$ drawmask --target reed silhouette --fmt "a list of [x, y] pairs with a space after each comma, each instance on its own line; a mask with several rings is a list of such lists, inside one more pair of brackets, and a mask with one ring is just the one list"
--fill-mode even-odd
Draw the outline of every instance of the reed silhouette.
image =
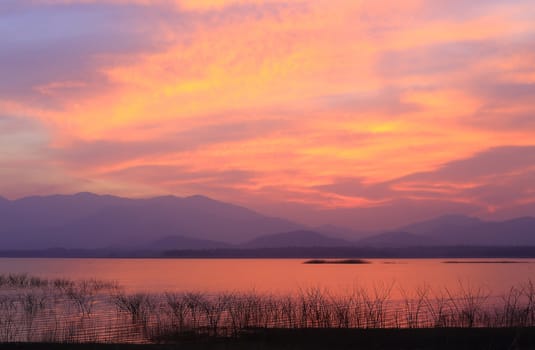
[[171, 342], [189, 337], [241, 337], [252, 330], [267, 329], [392, 329], [443, 328], [519, 328], [535, 326], [535, 285], [530, 281], [510, 288], [507, 293], [497, 296], [480, 287], [460, 283], [454, 288], [435, 290], [426, 285], [413, 290], [401, 290], [392, 297], [395, 284], [382, 284], [369, 289], [356, 288], [344, 294], [332, 294], [328, 290], [317, 288], [301, 289], [290, 295], [263, 294], [256, 292], [230, 292], [210, 294], [194, 292], [150, 294], [144, 293], [128, 293], [115, 283], [92, 280], [76, 281], [61, 279], [50, 280], [26, 275], [0, 275], [0, 342], [141, 342]]

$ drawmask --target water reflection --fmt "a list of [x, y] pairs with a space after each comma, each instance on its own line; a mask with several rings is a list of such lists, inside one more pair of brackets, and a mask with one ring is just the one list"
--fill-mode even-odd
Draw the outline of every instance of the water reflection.
[[[95, 278], [101, 280], [115, 280], [129, 291], [159, 292], [164, 291], [200, 291], [208, 293], [227, 291], [252, 291], [287, 294], [296, 290], [317, 287], [328, 290], [332, 293], [344, 293], [355, 288], [393, 285], [392, 296], [400, 295], [400, 290], [412, 291], [423, 286], [438, 290], [457, 288], [459, 283], [485, 289], [500, 294], [509, 287], [530, 279], [535, 280], [535, 260], [531, 259], [514, 260], [523, 263], [507, 264], [501, 263], [503, 259], [460, 259], [460, 263], [444, 263], [445, 259], [433, 259], [393, 260], [371, 259], [369, 264], [346, 265], [342, 264], [302, 264], [307, 259], [10, 259], [0, 259], [0, 273], [25, 273], [50, 278], [63, 277], [77, 280]], [[484, 261], [485, 263], [466, 263], [466, 262]]]

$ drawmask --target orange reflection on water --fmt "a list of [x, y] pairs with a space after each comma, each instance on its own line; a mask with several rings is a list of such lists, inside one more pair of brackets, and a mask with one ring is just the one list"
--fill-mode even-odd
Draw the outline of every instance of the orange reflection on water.
[[[405, 293], [413, 293], [418, 288], [426, 286], [435, 291], [443, 291], [447, 288], [451, 291], [457, 291], [462, 283], [464, 287], [482, 288], [494, 294], [502, 293], [511, 287], [535, 278], [535, 259], [518, 259], [513, 263], [500, 263], [500, 259], [484, 259], [496, 263], [467, 263], [445, 264], [443, 259], [403, 259], [393, 260], [371, 259], [369, 264], [353, 265], [331, 264], [303, 264], [304, 259], [0, 259], [0, 273], [26, 273], [50, 278], [63, 277], [79, 280], [92, 278], [116, 281], [129, 291], [163, 292], [168, 291], [199, 291], [209, 293], [225, 291], [253, 291], [267, 293], [290, 293], [309, 288], [321, 288], [334, 294], [350, 292], [356, 288], [372, 289], [377, 288], [392, 288], [390, 296], [395, 297]], [[461, 259], [470, 262], [483, 261], [476, 259]]]

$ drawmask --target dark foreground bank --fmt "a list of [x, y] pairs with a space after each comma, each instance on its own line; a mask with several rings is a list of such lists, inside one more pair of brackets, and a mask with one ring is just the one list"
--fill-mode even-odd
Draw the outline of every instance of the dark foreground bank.
[[168, 344], [149, 344], [145, 345], [119, 344], [74, 344], [34, 343], [0, 344], [0, 348], [8, 350], [23, 349], [47, 350], [51, 349], [68, 350], [66, 349], [85, 350], [95, 349], [104, 350], [121, 350], [125, 349], [142, 350], [169, 350], [174, 349], [211, 350], [256, 349], [260, 350], [291, 349], [299, 350], [334, 349], [374, 349], [378, 350], [389, 349], [488, 349], [535, 349], [535, 328], [437, 328], [435, 329], [370, 329], [366, 330], [348, 329], [266, 329], [250, 331], [237, 338], [214, 338], [210, 337], [196, 338], [183, 338]]

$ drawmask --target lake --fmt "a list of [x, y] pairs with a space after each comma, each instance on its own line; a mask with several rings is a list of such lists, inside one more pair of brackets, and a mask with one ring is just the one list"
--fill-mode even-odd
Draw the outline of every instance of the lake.
[[[372, 259], [365, 264], [304, 264], [304, 259], [24, 259], [0, 259], [0, 342], [92, 342], [97, 341], [113, 343], [138, 342], [153, 342], [194, 333], [205, 336], [233, 336], [254, 328], [351, 328], [520, 327], [535, 327], [535, 285], [526, 283], [535, 276], [535, 259], [518, 259], [513, 261], [468, 259], [445, 261], [441, 259]], [[99, 283], [111, 280], [124, 288], [116, 288], [115, 283]]]
[[466, 288], [483, 288], [495, 295], [506, 292], [511, 286], [526, 282], [531, 279], [535, 281], [535, 259], [515, 259], [513, 263], [503, 263], [504, 259], [447, 259], [458, 263], [444, 263], [445, 259], [370, 259], [370, 264], [351, 265], [331, 264], [309, 265], [303, 263], [306, 259], [68, 259], [46, 258], [0, 258], [0, 274], [15, 273], [25, 273], [42, 277], [53, 278], [62, 277], [77, 280], [94, 278], [95, 279], [116, 281], [129, 292], [198, 291], [209, 293], [228, 291], [250, 291], [286, 294], [313, 287], [320, 287], [332, 293], [343, 294], [357, 287], [370, 288], [392, 286], [391, 297], [399, 296], [402, 290], [411, 293], [420, 287], [427, 286], [434, 290], [459, 289], [461, 284]]

